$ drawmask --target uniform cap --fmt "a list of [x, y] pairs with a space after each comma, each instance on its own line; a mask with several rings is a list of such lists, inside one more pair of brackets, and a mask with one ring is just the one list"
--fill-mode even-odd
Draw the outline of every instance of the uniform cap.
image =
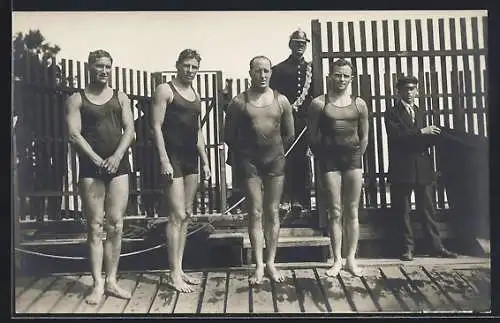
[[303, 31], [300, 29], [299, 29], [295, 31], [290, 35], [290, 41], [296, 41], [309, 42], [311, 41], [307, 38], [307, 34]]

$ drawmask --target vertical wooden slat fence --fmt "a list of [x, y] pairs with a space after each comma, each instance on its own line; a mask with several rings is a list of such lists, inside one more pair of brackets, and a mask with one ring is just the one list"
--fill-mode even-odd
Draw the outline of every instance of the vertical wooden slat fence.
[[[325, 93], [326, 75], [331, 72], [334, 60], [343, 57], [352, 61], [356, 74], [352, 86], [352, 94], [362, 97], [368, 103], [370, 128], [368, 147], [363, 159], [364, 186], [361, 204], [364, 210], [384, 209], [390, 206], [390, 189], [387, 179], [388, 157], [383, 113], [396, 101], [395, 81], [401, 73], [416, 75], [420, 82], [418, 104], [427, 114], [429, 122], [487, 137], [487, 17], [469, 18], [397, 20], [321, 23], [317, 19], [311, 22], [314, 97]], [[26, 132], [24, 143], [17, 137], [17, 151], [23, 166], [16, 168], [19, 178], [20, 215], [23, 220], [39, 218], [47, 213], [51, 217], [50, 200], [62, 199], [62, 215], [77, 218], [82, 207], [77, 188], [78, 179], [77, 154], [69, 144], [64, 121], [64, 100], [72, 93], [85, 87], [88, 82], [88, 64], [64, 59], [59, 62], [63, 83], [55, 84], [55, 69], [48, 71], [27, 58], [24, 77], [18, 84], [22, 94], [15, 104], [20, 105], [29, 117], [23, 116]], [[161, 189], [159, 166], [149, 123], [149, 112], [153, 90], [160, 84], [171, 80], [176, 73], [172, 71], [151, 73], [116, 66], [109, 85], [124, 92], [129, 96], [135, 121], [137, 140], [130, 149], [129, 156], [132, 166], [130, 200], [127, 216], [157, 216], [158, 199]], [[222, 91], [223, 81], [222, 71], [200, 71], [193, 85], [202, 100], [202, 132], [205, 139], [212, 175], [204, 185], [203, 176], [194, 207], [194, 214], [222, 214], [229, 206], [226, 200], [234, 175], [226, 164], [227, 153], [221, 129], [224, 119]], [[326, 224], [319, 180], [315, 182], [316, 208], [319, 214], [318, 225], [322, 228]], [[438, 209], [447, 209], [447, 198], [443, 183], [439, 181], [436, 190], [436, 205]], [[231, 83], [232, 96], [239, 94], [251, 85], [246, 77]], [[440, 151], [434, 151], [436, 172], [441, 168], [436, 159]], [[45, 176], [40, 172], [42, 168], [47, 170]]]
[[222, 211], [226, 211], [227, 207], [226, 203], [227, 191], [226, 162], [226, 151], [223, 138], [223, 131], [219, 131], [221, 130], [224, 124], [224, 115], [223, 111], [225, 102], [223, 102], [223, 94], [221, 89], [223, 88], [222, 72], [218, 71], [213, 77], [214, 83], [217, 90], [218, 88], [216, 99], [216, 106], [218, 110], [216, 118], [217, 122], [216, 129], [220, 129], [217, 134], [218, 142], [216, 149], [217, 151], [217, 157], [218, 163], [216, 167], [215, 174], [216, 178], [219, 182], [219, 187], [218, 202]]
[[[66, 59], [60, 59], [60, 74], [63, 81], [56, 84], [56, 68], [48, 69], [42, 66], [37, 58], [25, 59], [25, 69], [23, 77], [17, 81], [17, 86], [21, 94], [16, 103], [27, 116], [21, 116], [23, 131], [30, 134], [24, 135], [25, 143], [16, 142], [20, 163], [15, 172], [20, 174], [19, 200], [20, 204], [18, 213], [22, 222], [40, 222], [48, 219], [58, 221], [63, 217], [78, 220], [81, 216], [81, 201], [78, 195], [78, 155], [69, 143], [65, 123], [64, 102], [69, 95], [84, 88], [88, 83], [88, 64]], [[158, 198], [161, 193], [161, 184], [159, 178], [159, 167], [149, 124], [149, 111], [152, 93], [157, 85], [173, 78], [175, 72], [152, 73], [114, 66], [109, 82], [110, 87], [124, 92], [128, 95], [135, 122], [137, 139], [124, 158], [129, 158], [133, 171], [130, 177], [131, 188], [127, 217], [157, 216]], [[206, 186], [201, 184], [194, 213], [220, 214], [224, 211], [226, 198], [225, 175], [221, 173], [221, 160], [225, 155], [225, 147], [220, 145], [219, 127], [224, 117], [219, 107], [222, 79], [222, 72], [218, 71], [199, 72], [195, 86], [202, 100], [202, 125], [213, 175]]]
[[[486, 122], [487, 116], [486, 84], [487, 58], [487, 17], [472, 17], [466, 18], [395, 20], [371, 21], [371, 39], [366, 30], [367, 22], [328, 22], [320, 23], [318, 19], [311, 22], [312, 46], [314, 96], [318, 96], [326, 92], [325, 73], [332, 73], [332, 63], [339, 58], [345, 58], [351, 61], [356, 72], [352, 84], [352, 94], [361, 96], [368, 104], [370, 124], [369, 141], [367, 151], [363, 158], [365, 185], [361, 203], [365, 209], [390, 207], [389, 185], [387, 181], [388, 159], [385, 128], [383, 115], [386, 109], [395, 103], [397, 96], [395, 82], [400, 74], [414, 74], [419, 80], [420, 86], [417, 104], [426, 112], [429, 123], [461, 130], [481, 136], [487, 136]], [[439, 176], [436, 188], [435, 202], [438, 209], [448, 208], [445, 188]], [[438, 149], [433, 149], [432, 153], [435, 169], [439, 175]], [[320, 227], [325, 226], [324, 209], [318, 209]], [[348, 51], [344, 40], [348, 39]], [[356, 42], [359, 31], [360, 41]]]

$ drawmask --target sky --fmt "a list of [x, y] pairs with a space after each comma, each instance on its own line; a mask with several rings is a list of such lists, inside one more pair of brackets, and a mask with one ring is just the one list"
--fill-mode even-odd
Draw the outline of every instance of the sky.
[[[318, 19], [322, 22], [330, 21], [387, 20], [421, 18], [419, 19], [483, 16], [487, 16], [487, 11], [455, 11], [445, 11], [250, 11], [229, 11], [197, 12], [193, 11], [159, 12], [13, 12], [12, 32], [26, 32], [31, 29], [40, 29], [48, 42], [59, 45], [62, 49], [58, 57], [86, 61], [89, 50], [100, 48], [108, 50], [113, 56], [115, 66], [130, 68], [151, 72], [173, 70], [179, 52], [187, 47], [198, 50], [202, 57], [201, 70], [222, 70], [224, 78], [243, 78], [248, 76], [248, 62], [254, 56], [262, 54], [268, 56], [274, 64], [288, 57], [290, 53], [288, 46], [289, 35], [298, 28], [303, 29], [311, 39], [311, 20]], [[305, 55], [306, 60], [311, 60], [311, 49], [309, 45]]]

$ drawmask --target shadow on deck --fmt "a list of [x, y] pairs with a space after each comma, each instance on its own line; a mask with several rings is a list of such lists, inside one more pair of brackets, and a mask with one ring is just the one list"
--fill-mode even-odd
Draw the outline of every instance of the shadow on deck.
[[134, 292], [131, 300], [124, 300], [106, 296], [96, 307], [86, 304], [84, 297], [93, 282], [89, 273], [44, 275], [40, 277], [22, 276], [15, 278], [15, 313], [20, 316], [24, 314], [55, 314], [60, 313], [86, 314], [120, 313], [124, 314], [193, 313], [208, 314], [221, 313], [340, 313], [407, 312], [419, 313], [454, 312], [458, 311], [485, 313], [490, 312], [491, 302], [490, 260], [486, 258], [464, 257], [457, 259], [418, 258], [408, 264], [392, 259], [359, 259], [365, 274], [359, 278], [343, 271], [335, 278], [326, 277], [327, 264], [323, 263], [292, 263], [279, 265], [286, 279], [284, 283], [274, 284], [267, 279], [261, 286], [249, 287], [248, 280], [252, 266], [196, 271], [189, 273], [200, 278], [202, 283], [191, 294], [178, 294], [166, 284], [166, 271], [121, 272], [119, 278], [119, 285]]

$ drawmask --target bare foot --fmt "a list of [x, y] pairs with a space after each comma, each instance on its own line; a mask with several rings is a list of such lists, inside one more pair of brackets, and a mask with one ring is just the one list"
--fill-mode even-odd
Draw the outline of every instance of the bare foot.
[[279, 283], [284, 281], [284, 278], [281, 272], [278, 270], [277, 269], [274, 264], [267, 264], [265, 270], [266, 274], [269, 278], [275, 282]]
[[264, 269], [263, 267], [261, 268], [257, 268], [253, 276], [249, 278], [250, 285], [256, 285], [261, 284], [263, 283], [264, 273]]
[[354, 259], [349, 261], [347, 261], [346, 264], [345, 269], [354, 276], [359, 277], [363, 276], [363, 272], [362, 271], [357, 265]]
[[104, 294], [104, 290], [103, 285], [97, 285], [93, 287], [91, 293], [86, 296], [85, 300], [87, 304], [92, 305], [96, 305], [100, 303]]
[[332, 267], [325, 272], [325, 275], [331, 277], [337, 277], [338, 273], [339, 274], [342, 267], [342, 263], [339, 261], [333, 263]]
[[190, 293], [194, 291], [189, 285], [185, 283], [182, 277], [182, 275], [170, 275], [167, 281], [167, 285], [168, 285], [180, 293]]
[[118, 286], [119, 285], [115, 282], [108, 282], [106, 285], [106, 292], [108, 295], [123, 299], [130, 299], [132, 296], [130, 291], [127, 291]]
[[183, 281], [189, 284], [193, 285], [197, 285], [201, 284], [201, 280], [195, 277], [192, 277], [187, 274], [184, 272], [183, 271], [181, 275], [183, 280]]

